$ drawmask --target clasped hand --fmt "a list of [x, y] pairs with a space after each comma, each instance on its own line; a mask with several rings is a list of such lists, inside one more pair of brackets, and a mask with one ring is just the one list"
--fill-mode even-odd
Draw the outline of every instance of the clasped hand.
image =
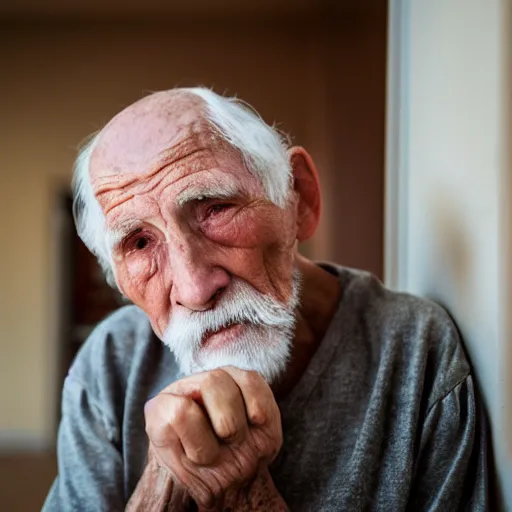
[[261, 376], [255, 372], [239, 370], [233, 367], [224, 368], [198, 374], [174, 382], [147, 403], [145, 409], [146, 429], [150, 444], [149, 451], [150, 460], [169, 474], [174, 484], [194, 500], [200, 510], [218, 510], [228, 507], [232, 510], [287, 510], [286, 505], [275, 488], [267, 468], [276, 456], [282, 446], [282, 434], [280, 413], [271, 389]]

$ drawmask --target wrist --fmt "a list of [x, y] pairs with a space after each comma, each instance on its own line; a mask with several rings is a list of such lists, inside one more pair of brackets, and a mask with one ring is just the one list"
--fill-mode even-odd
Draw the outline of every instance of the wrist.
[[125, 509], [126, 512], [161, 512], [169, 510], [175, 512], [186, 512], [189, 508], [190, 499], [185, 490], [175, 483], [170, 472], [165, 466], [161, 465], [150, 449], [148, 455], [148, 460], [144, 471]]
[[275, 485], [267, 467], [262, 467], [252, 480], [242, 487], [227, 492], [225, 497], [223, 510], [230, 509], [237, 512], [284, 512], [289, 510]]

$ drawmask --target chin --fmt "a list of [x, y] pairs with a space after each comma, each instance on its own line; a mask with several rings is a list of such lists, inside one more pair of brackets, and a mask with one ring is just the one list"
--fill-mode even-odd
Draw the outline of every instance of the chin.
[[270, 384], [275, 383], [285, 371], [289, 360], [291, 349], [291, 337], [282, 331], [274, 332], [276, 329], [252, 327], [234, 342], [218, 347], [204, 347], [199, 349], [195, 355], [181, 365], [183, 373], [190, 374], [212, 370], [227, 366], [232, 366], [243, 370], [256, 371]]

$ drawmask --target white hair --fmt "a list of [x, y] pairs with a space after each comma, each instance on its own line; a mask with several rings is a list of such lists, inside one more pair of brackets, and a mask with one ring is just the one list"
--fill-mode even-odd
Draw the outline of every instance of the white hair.
[[[204, 115], [209, 124], [223, 139], [240, 153], [247, 169], [259, 179], [269, 200], [281, 207], [285, 207], [291, 181], [291, 168], [288, 156], [289, 140], [277, 130], [265, 123], [261, 117], [248, 105], [235, 97], [223, 97], [205, 87], [175, 89], [175, 90], [195, 95], [204, 101]], [[73, 190], [74, 199], [73, 210], [78, 234], [88, 248], [97, 258], [110, 285], [115, 286], [115, 277], [113, 272], [111, 247], [106, 230], [104, 214], [94, 194], [90, 179], [90, 158], [98, 139], [99, 133], [95, 133], [82, 147], [74, 165]]]

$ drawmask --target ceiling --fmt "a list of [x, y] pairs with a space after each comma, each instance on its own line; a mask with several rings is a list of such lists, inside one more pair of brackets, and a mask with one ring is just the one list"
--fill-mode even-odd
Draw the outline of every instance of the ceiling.
[[387, 3], [383, 0], [0, 0], [0, 18], [15, 19], [29, 19], [90, 18], [94, 19], [157, 18], [189, 17], [198, 16], [202, 18], [227, 16], [232, 17], [298, 16], [302, 17], [316, 14], [342, 12], [348, 10], [373, 9], [381, 10]]

